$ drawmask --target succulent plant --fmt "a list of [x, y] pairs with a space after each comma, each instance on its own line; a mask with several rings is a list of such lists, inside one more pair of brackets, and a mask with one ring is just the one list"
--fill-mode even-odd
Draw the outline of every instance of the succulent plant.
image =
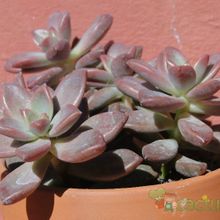
[[[27, 52], [16, 55], [12, 57], [7, 61], [5, 66], [6, 70], [13, 73], [17, 73], [21, 71], [40, 71], [42, 72], [31, 77], [27, 82], [27, 86], [31, 88], [44, 83], [48, 83], [51, 85], [56, 85], [63, 76], [74, 70], [77, 62], [81, 57], [91, 50], [92, 47], [106, 34], [112, 23], [112, 16], [107, 14], [99, 16], [96, 19], [86, 31], [80, 39], [75, 37], [72, 44], [71, 39], [71, 25], [69, 13], [65, 12], [56, 12], [49, 17], [48, 29], [37, 29], [32, 32], [34, 40], [37, 46], [41, 48], [42, 52]], [[104, 53], [106, 47], [100, 47], [94, 51], [99, 54]]]

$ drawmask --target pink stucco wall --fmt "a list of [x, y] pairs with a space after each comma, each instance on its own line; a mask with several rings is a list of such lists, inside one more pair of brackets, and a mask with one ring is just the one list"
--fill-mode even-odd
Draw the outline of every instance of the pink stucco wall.
[[11, 76], [4, 74], [3, 65], [6, 58], [15, 53], [25, 50], [33, 50], [36, 48], [32, 41], [30, 32], [33, 28], [44, 27], [47, 21], [48, 15], [53, 12], [59, 10], [66, 10], [70, 12], [72, 19], [73, 34], [80, 35], [97, 15], [104, 13], [111, 13], [114, 17], [114, 25], [104, 40], [112, 39], [130, 44], [139, 44], [145, 46], [144, 58], [150, 58], [157, 54], [164, 46], [174, 46], [180, 48], [192, 60], [204, 53], [208, 53], [220, 51], [220, 0], [129, 0], [0, 0], [0, 67], [1, 71], [0, 80], [10, 80]]

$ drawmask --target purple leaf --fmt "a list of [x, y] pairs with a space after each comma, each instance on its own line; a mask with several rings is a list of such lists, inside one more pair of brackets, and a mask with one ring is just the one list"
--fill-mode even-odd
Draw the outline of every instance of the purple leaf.
[[196, 75], [195, 70], [190, 66], [186, 66], [186, 65], [184, 66], [174, 66], [169, 69], [169, 77], [172, 83], [177, 90], [178, 91], [183, 92], [187, 91], [193, 87], [196, 81]]
[[127, 76], [120, 78], [115, 80], [115, 83], [117, 87], [120, 91], [133, 98], [137, 100], [138, 100], [138, 97], [139, 91], [146, 88], [141, 84], [144, 83], [140, 80], [133, 77]]
[[205, 173], [207, 169], [207, 164], [203, 162], [196, 161], [192, 159], [188, 158], [184, 156], [180, 156], [180, 158], [178, 158], [175, 164], [175, 167], [176, 171], [183, 175], [187, 177], [192, 177], [201, 175]]
[[187, 116], [178, 120], [178, 127], [182, 136], [183, 136], [184, 140], [196, 146], [203, 147], [209, 143], [210, 143], [213, 138], [213, 132], [211, 128], [203, 122], [191, 115]]
[[127, 54], [131, 48], [131, 46], [128, 46], [121, 43], [113, 43], [109, 49], [107, 53], [107, 54], [113, 58], [117, 58], [116, 57], [121, 55], [123, 54]]
[[3, 135], [0, 135], [0, 144], [1, 142], [0, 151], [0, 158], [7, 158], [15, 156], [15, 148], [13, 146], [14, 140], [11, 138], [7, 137]]
[[197, 83], [201, 82], [201, 81], [205, 75], [206, 71], [208, 67], [209, 61], [209, 55], [205, 55], [202, 57], [195, 63], [194, 68], [194, 69], [196, 73], [196, 81]]
[[122, 102], [117, 102], [113, 103], [109, 105], [108, 106], [108, 112], [125, 112], [123, 113], [127, 112], [128, 113], [132, 111], [132, 108], [131, 107], [127, 105]]
[[171, 96], [169, 96], [163, 93], [150, 90], [146, 88], [139, 91], [139, 100], [141, 104], [145, 107], [155, 111], [164, 112], [174, 112], [178, 109], [180, 109], [184, 107], [185, 105], [185, 103], [183, 99]]
[[49, 164], [49, 160], [48, 157], [39, 160], [35, 162], [31, 162], [25, 163], [7, 175], [0, 183], [0, 199], [2, 203], [2, 204], [7, 205], [12, 204], [19, 201], [28, 196], [34, 191], [37, 189], [41, 182], [44, 176], [46, 171]]
[[95, 92], [94, 93], [94, 94], [89, 97], [88, 100], [89, 109], [91, 110], [95, 110], [96, 109], [101, 108], [107, 105], [113, 101], [118, 99], [122, 97], [122, 95], [120, 91], [117, 88], [113, 87], [105, 87], [107, 88], [103, 88]]
[[168, 93], [172, 94], [174, 91], [174, 89], [172, 85], [166, 77], [166, 74], [165, 77], [163, 72], [163, 74], [156, 70], [152, 68], [152, 67], [142, 60], [141, 60], [132, 59], [127, 62], [128, 66], [136, 72], [142, 77], [156, 87]]
[[[45, 40], [48, 39], [49, 35], [49, 32], [47, 30], [41, 29], [37, 29], [33, 31], [32, 30], [32, 34], [34, 39], [33, 39], [35, 43], [37, 46], [41, 46], [43, 45]], [[43, 47], [42, 49], [45, 51], [46, 48]]]
[[26, 129], [28, 129], [28, 128], [23, 126], [20, 122], [16, 120], [11, 118], [1, 118], [0, 121], [0, 134], [7, 136], [19, 141], [30, 141], [36, 139], [36, 136]]
[[31, 99], [31, 108], [36, 114], [40, 116], [42, 114], [47, 114], [48, 118], [49, 116], [49, 120], [52, 118], [54, 109], [53, 108], [53, 103], [51, 95], [48, 87], [44, 84], [35, 90]]
[[113, 81], [113, 76], [108, 72], [107, 71], [93, 68], [89, 68], [85, 70], [87, 70], [87, 79], [93, 81], [108, 83]]
[[127, 128], [133, 130], [137, 132], [146, 133], [158, 132], [166, 130], [168, 130], [174, 127], [174, 122], [171, 117], [169, 117], [163, 114], [154, 112], [146, 109], [138, 109], [140, 110], [132, 111], [129, 113], [129, 117], [127, 123], [126, 121], [125, 128]]
[[100, 58], [105, 70], [110, 73], [111, 73], [111, 64], [113, 59], [109, 56], [104, 54], [100, 56]]
[[50, 121], [47, 115], [43, 114], [39, 117], [41, 118], [36, 120], [30, 123], [30, 131], [37, 136], [40, 137], [44, 136], [47, 132], [49, 128], [50, 122]]
[[78, 107], [84, 94], [85, 87], [86, 83], [86, 70], [76, 70], [69, 74], [60, 82], [55, 91], [55, 95], [59, 103], [59, 107], [64, 106], [68, 104], [72, 104]]
[[93, 129], [72, 136], [60, 139], [54, 139], [54, 140], [51, 152], [59, 159], [66, 162], [73, 163], [81, 163], [96, 157], [104, 152], [106, 145], [101, 133]]
[[220, 63], [216, 63], [216, 64], [212, 66], [211, 70], [207, 72], [205, 77], [203, 78], [202, 82], [203, 82], [207, 81], [215, 76], [219, 71], [220, 67]]
[[48, 69], [44, 71], [43, 71], [40, 73], [29, 78], [28, 77], [27, 84], [28, 88], [32, 89], [33, 88], [37, 86], [38, 86], [42, 85], [46, 83], [47, 84], [51, 82], [54, 78], [56, 78], [62, 74], [63, 70], [62, 68], [58, 67], [53, 67]]
[[49, 133], [50, 138], [51, 137], [55, 137], [59, 136], [63, 134], [67, 131], [74, 125], [81, 115], [81, 113], [78, 108], [71, 104], [67, 104], [66, 106], [62, 107], [60, 111], [56, 114], [51, 122], [52, 128]]
[[22, 53], [14, 56], [12, 57], [6, 62], [5, 67], [6, 71], [14, 73], [18, 73], [25, 69], [38, 68], [49, 66], [52, 64], [51, 62], [47, 60], [45, 53], [41, 52], [25, 52], [27, 53]]
[[107, 143], [114, 139], [120, 132], [123, 128], [128, 118], [129, 117], [125, 114], [121, 112], [104, 112], [106, 113], [101, 113], [91, 117], [84, 122], [81, 126], [81, 128], [85, 127], [86, 128], [92, 128], [99, 131], [103, 136], [105, 141]]
[[51, 146], [51, 141], [48, 139], [39, 139], [33, 142], [30, 142], [21, 146], [17, 148], [16, 149], [16, 155], [24, 161], [31, 162], [29, 161], [33, 161], [39, 159], [43, 156], [47, 154]]
[[187, 97], [192, 98], [190, 99], [201, 100], [211, 98], [220, 88], [220, 77], [216, 77], [218, 78], [211, 79], [202, 83], [199, 84], [190, 91], [187, 95]]
[[178, 144], [176, 140], [172, 139], [167, 139], [163, 140], [158, 140], [144, 146], [143, 145], [142, 152], [143, 156], [145, 160], [152, 162], [158, 162], [162, 163], [163, 162], [167, 162], [173, 159], [176, 155], [178, 151]]
[[76, 46], [72, 51], [71, 53], [76, 54], [78, 55], [76, 56], [81, 56], [90, 50], [106, 33], [109, 29], [112, 23], [113, 18], [112, 17], [111, 15], [107, 14], [99, 16], [96, 19], [83, 35], [80, 40], [78, 44]]
[[112, 181], [120, 178], [127, 175], [133, 171], [140, 165], [143, 160], [139, 155], [130, 150], [126, 149], [117, 149], [117, 150], [110, 152], [110, 151], [105, 153], [98, 157], [87, 162], [79, 164], [72, 164], [68, 169], [68, 174], [81, 177], [82, 178], [94, 181]]

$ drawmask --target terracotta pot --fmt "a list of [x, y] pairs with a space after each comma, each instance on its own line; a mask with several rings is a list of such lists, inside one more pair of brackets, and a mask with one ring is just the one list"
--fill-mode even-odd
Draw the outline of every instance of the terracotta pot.
[[140, 220], [193, 219], [210, 219], [214, 220], [220, 219], [220, 168], [206, 175], [185, 180], [173, 182], [166, 184], [140, 187], [120, 189], [94, 190], [80, 189], [65, 189], [51, 190], [39, 189], [28, 198], [16, 204], [8, 206], [0, 206], [0, 219], [7, 220], [59, 220], [63, 219], [68, 220]]

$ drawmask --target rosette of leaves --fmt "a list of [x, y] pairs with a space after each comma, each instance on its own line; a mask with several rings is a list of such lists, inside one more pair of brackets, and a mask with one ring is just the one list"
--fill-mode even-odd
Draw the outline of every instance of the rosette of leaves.
[[[91, 25], [85, 32], [80, 39], [76, 37], [74, 39], [71, 43], [71, 25], [69, 12], [56, 12], [49, 17], [48, 25], [48, 29], [37, 29], [33, 31], [33, 38], [37, 46], [41, 48], [42, 52], [27, 52], [16, 55], [10, 58], [5, 65], [6, 70], [13, 73], [17, 73], [21, 71], [40, 71], [40, 73], [30, 78], [27, 82], [27, 86], [31, 88], [44, 83], [48, 83], [51, 85], [56, 85], [60, 79], [62, 77], [75, 69], [76, 62], [90, 50], [106, 33], [109, 29], [112, 23], [112, 16], [107, 14], [102, 15], [97, 17]], [[105, 47], [99, 48], [95, 53], [104, 53]]]
[[88, 80], [87, 85], [91, 88], [88, 93], [88, 103], [90, 111], [98, 110], [103, 108], [114, 102], [118, 102], [109, 108], [126, 107], [129, 109], [132, 108], [132, 103], [129, 98], [124, 96], [117, 88], [114, 83], [115, 80], [124, 76], [130, 76], [134, 75], [134, 71], [126, 64], [128, 60], [137, 58], [141, 57], [142, 51], [142, 47], [138, 46], [129, 46], [119, 43], [113, 43], [108, 46], [107, 54], [102, 54], [97, 57], [92, 56], [92, 52], [87, 54], [78, 61], [76, 67], [86, 69], [88, 73]]
[[[1, 139], [0, 154], [0, 158], [4, 158], [19, 157], [24, 163], [7, 175], [0, 183], [0, 199], [3, 204], [11, 204], [20, 200], [26, 197], [36, 190], [41, 183], [49, 166], [54, 159], [60, 163], [64, 162], [68, 168], [68, 174], [88, 179], [95, 180], [113, 180], [129, 174], [142, 162], [142, 158], [137, 154], [131, 150], [118, 148], [117, 150], [105, 152], [108, 143], [114, 139], [119, 134], [127, 120], [128, 116], [120, 112], [107, 112], [98, 114], [88, 118], [88, 110], [84, 108], [81, 101], [84, 95], [86, 80], [86, 70], [75, 70], [63, 79], [54, 91], [44, 84], [34, 89], [28, 89], [21, 75], [17, 78], [16, 83], [3, 84], [3, 92], [1, 109], [0, 128]], [[102, 173], [97, 172], [97, 165], [102, 167]]]
[[212, 129], [202, 118], [212, 115], [217, 115], [220, 113], [219, 108], [220, 103], [216, 93], [220, 88], [220, 81], [219, 77], [215, 77], [219, 69], [219, 62], [210, 64], [208, 54], [199, 59], [193, 67], [189, 64], [187, 60], [180, 51], [174, 48], [168, 47], [163, 50], [157, 58], [150, 62], [146, 62], [139, 59], [132, 59], [127, 62], [130, 68], [139, 74], [140, 78], [146, 80], [148, 84], [141, 83], [132, 77], [123, 77], [116, 80], [115, 82], [119, 90], [123, 93], [133, 98], [136, 104], [139, 102], [141, 106], [137, 106], [135, 111], [130, 112], [128, 120], [125, 127], [139, 133], [152, 133], [159, 132], [163, 135], [166, 130], [164, 138], [143, 146], [142, 151], [144, 158], [150, 162], [155, 162], [166, 163], [175, 158], [175, 167], [177, 171], [186, 176], [193, 176], [200, 175], [206, 172], [207, 167], [206, 163], [200, 162], [178, 154], [178, 145], [188, 146], [199, 147], [198, 150], [202, 149], [205, 150], [219, 153], [219, 150], [209, 146], [216, 139]]

